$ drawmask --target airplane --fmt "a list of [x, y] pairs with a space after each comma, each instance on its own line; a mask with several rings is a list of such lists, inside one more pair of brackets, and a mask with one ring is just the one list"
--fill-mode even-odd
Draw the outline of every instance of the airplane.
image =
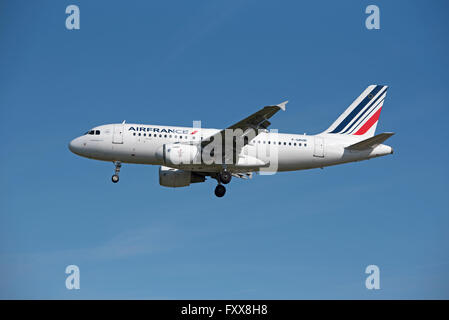
[[224, 130], [195, 127], [183, 127], [136, 124], [126, 122], [96, 126], [83, 135], [72, 140], [69, 144], [69, 150], [80, 156], [92, 159], [113, 162], [116, 168], [111, 181], [117, 184], [122, 163], [159, 165], [159, 185], [167, 187], [185, 187], [191, 184], [205, 182], [207, 177], [217, 180], [215, 191], [216, 197], [223, 197], [227, 191], [224, 185], [228, 184], [233, 177], [247, 179], [252, 177], [253, 173], [270, 174], [281, 172], [311, 169], [364, 160], [393, 154], [393, 148], [382, 143], [393, 135], [393, 131], [374, 135], [386, 95], [388, 87], [384, 85], [370, 85], [349, 106], [325, 131], [315, 135], [278, 133], [277, 130], [267, 130], [270, 125], [269, 119], [280, 110], [286, 111], [287, 100], [281, 104], [267, 106]]

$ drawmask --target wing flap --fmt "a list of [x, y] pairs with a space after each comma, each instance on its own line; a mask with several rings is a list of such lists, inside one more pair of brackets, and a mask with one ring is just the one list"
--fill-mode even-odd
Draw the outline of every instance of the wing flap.
[[232, 173], [232, 176], [246, 180], [248, 179], [252, 179], [253, 174], [252, 172], [249, 172], [245, 173]]

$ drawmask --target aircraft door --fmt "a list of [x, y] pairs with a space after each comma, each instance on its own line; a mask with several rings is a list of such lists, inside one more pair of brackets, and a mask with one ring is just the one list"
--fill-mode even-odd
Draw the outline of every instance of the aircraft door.
[[315, 137], [314, 140], [314, 151], [313, 156], [318, 157], [324, 157], [324, 139], [320, 137]]
[[112, 143], [117, 144], [123, 144], [123, 137], [124, 127], [124, 123], [120, 124], [114, 124], [113, 131], [113, 138]]

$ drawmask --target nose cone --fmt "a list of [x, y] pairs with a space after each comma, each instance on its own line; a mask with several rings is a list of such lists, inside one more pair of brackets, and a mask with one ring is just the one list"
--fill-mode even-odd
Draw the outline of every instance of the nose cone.
[[82, 150], [82, 143], [80, 138], [79, 137], [74, 139], [69, 143], [68, 147], [70, 151], [76, 154], [80, 155]]

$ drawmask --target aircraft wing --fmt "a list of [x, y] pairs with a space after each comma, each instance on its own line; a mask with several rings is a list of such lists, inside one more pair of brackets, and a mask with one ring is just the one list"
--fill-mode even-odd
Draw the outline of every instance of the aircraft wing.
[[[202, 141], [201, 146], [204, 147], [209, 144], [212, 140], [215, 141], [222, 141], [222, 145], [225, 152], [226, 157], [233, 155], [233, 159], [236, 159], [235, 155], [239, 155], [241, 150], [237, 150], [235, 143], [225, 145], [225, 133], [227, 129], [233, 130], [242, 129], [239, 137], [243, 137], [253, 130], [266, 129], [272, 124], [267, 120], [269, 119], [280, 110], [285, 111], [288, 100], [277, 105], [267, 106], [263, 108], [242, 120], [219, 132], [205, 140]], [[241, 147], [242, 147], [248, 143], [244, 143]]]
[[288, 100], [277, 105], [271, 106], [266, 106], [260, 110], [246, 118], [231, 126], [226, 129], [241, 129], [245, 132], [246, 130], [251, 128], [256, 130], [259, 129], [267, 129], [271, 123], [267, 120], [270, 118], [276, 113], [280, 110], [285, 111]]

